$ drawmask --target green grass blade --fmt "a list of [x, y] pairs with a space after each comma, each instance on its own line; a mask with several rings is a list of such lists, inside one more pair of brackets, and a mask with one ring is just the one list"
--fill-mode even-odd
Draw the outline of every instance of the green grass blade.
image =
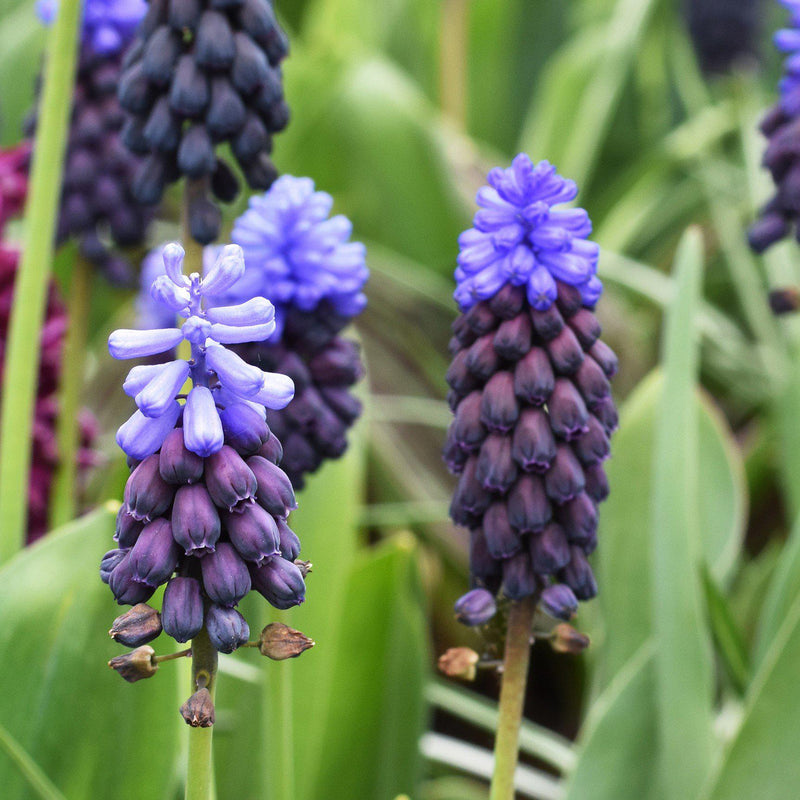
[[0, 724], [0, 748], [26, 779], [31, 789], [42, 800], [64, 800], [64, 796], [47, 776], [35, 761], [2, 724]]
[[660, 776], [667, 800], [685, 800], [696, 795], [705, 778], [712, 754], [712, 662], [710, 642], [703, 614], [699, 573], [701, 557], [699, 519], [698, 468], [699, 456], [698, 418], [694, 395], [699, 360], [698, 339], [694, 322], [700, 298], [703, 260], [701, 233], [696, 229], [688, 229], [680, 244], [675, 258], [676, 295], [666, 318], [663, 349], [664, 391], [656, 425], [652, 525], [654, 566], [653, 579], [653, 605], [656, 652], [657, 700], [660, 744]]

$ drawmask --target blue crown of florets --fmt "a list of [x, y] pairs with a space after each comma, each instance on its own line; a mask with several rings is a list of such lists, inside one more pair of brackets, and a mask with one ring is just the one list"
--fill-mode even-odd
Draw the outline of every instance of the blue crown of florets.
[[602, 291], [602, 284], [596, 276], [599, 246], [586, 240], [592, 229], [587, 212], [579, 208], [558, 209], [554, 207], [573, 200], [577, 194], [576, 183], [560, 176], [546, 160], [534, 165], [526, 154], [518, 154], [508, 169], [494, 168], [488, 175], [488, 185], [481, 188], [477, 195], [477, 203], [481, 208], [475, 215], [472, 228], [464, 232], [459, 239], [460, 251], [455, 275], [457, 286], [454, 296], [463, 311], [493, 296], [506, 284], [524, 286], [531, 306], [538, 310], [546, 310], [556, 301], [558, 280], [579, 289], [584, 305], [594, 307]]
[[245, 277], [233, 290], [239, 296], [251, 296], [255, 293], [267, 294], [276, 306], [280, 329], [283, 308], [292, 306], [304, 311], [314, 310], [321, 302], [328, 301], [340, 316], [350, 317], [360, 313], [367, 302], [362, 290], [370, 274], [365, 262], [366, 250], [362, 243], [349, 241], [352, 231], [352, 223], [344, 215], [329, 216], [334, 201], [329, 194], [316, 190], [312, 179], [284, 175], [277, 180], [266, 194], [251, 198], [248, 210], [236, 221], [231, 239], [242, 247], [247, 267]]
[[[135, 366], [130, 372], [123, 387], [127, 395], [134, 397], [138, 410], [117, 432], [117, 443], [131, 458], [142, 459], [157, 451], [182, 414], [184, 442], [187, 449], [203, 457], [208, 457], [222, 448], [225, 439], [219, 410], [249, 406], [265, 418], [266, 408], [283, 409], [295, 395], [292, 379], [280, 374], [265, 372], [247, 363], [222, 345], [266, 340], [275, 330], [274, 306], [263, 297], [254, 297], [242, 304], [215, 306], [214, 300], [225, 295], [244, 274], [244, 259], [240, 246], [230, 245], [221, 248], [214, 264], [202, 277], [197, 273], [187, 276], [182, 273], [184, 249], [174, 242], [163, 248], [164, 274], [156, 277], [151, 286], [151, 296], [168, 310], [185, 318], [180, 328], [167, 327], [144, 330], [116, 330], [109, 337], [109, 351], [117, 359], [140, 358], [158, 355], [174, 349], [184, 340], [191, 344], [191, 360], [176, 359], [164, 364]], [[182, 406], [179, 402], [181, 389], [190, 377], [193, 385]]]
[[[83, 12], [82, 35], [83, 44], [92, 48], [94, 52], [100, 55], [112, 55], [125, 48], [132, 39], [139, 23], [147, 11], [146, 0], [85, 0]], [[36, 7], [37, 15], [45, 25], [50, 25], [55, 19], [58, 9], [58, 0], [38, 0]]]

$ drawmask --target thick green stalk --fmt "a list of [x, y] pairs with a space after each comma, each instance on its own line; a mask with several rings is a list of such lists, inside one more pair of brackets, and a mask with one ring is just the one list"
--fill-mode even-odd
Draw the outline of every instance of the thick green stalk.
[[[293, 720], [293, 659], [276, 662], [268, 661], [263, 677], [262, 690], [262, 760], [263, 764], [261, 796], [267, 800], [287, 800], [295, 796], [294, 747]], [[284, 621], [276, 614], [273, 621]]]
[[55, 528], [68, 522], [76, 516], [76, 501], [77, 455], [79, 447], [80, 429], [78, 420], [80, 408], [80, 398], [84, 377], [85, 360], [93, 271], [92, 265], [81, 255], [77, 255], [73, 264], [67, 304], [69, 325], [65, 344], [59, 398], [59, 412], [57, 428], [57, 443], [59, 462], [55, 475], [50, 503], [50, 528]]
[[512, 603], [509, 611], [503, 674], [499, 708], [499, 717], [494, 752], [495, 762], [489, 800], [514, 800], [514, 776], [518, 761], [519, 737], [526, 691], [530, 654], [533, 616], [536, 602], [534, 596]]
[[10, 319], [0, 429], [0, 519], [4, 520], [0, 537], [0, 563], [5, 562], [24, 546], [27, 517], [28, 486], [31, 458], [31, 436], [39, 361], [40, 336], [53, 257], [61, 178], [71, 108], [82, 5], [80, 0], [61, 0], [56, 21], [50, 36], [35, 144], [26, 216], [27, 220], [25, 244], [15, 285], [15, 297]]
[[462, 129], [466, 129], [467, 105], [467, 60], [469, 25], [469, 0], [442, 0], [440, 35], [440, 101], [443, 112]]
[[[188, 764], [185, 800], [212, 800], [215, 794], [213, 773], [213, 726], [203, 728], [189, 728]], [[208, 688], [213, 700], [215, 692], [215, 680], [217, 669], [218, 655], [210, 641], [207, 632], [205, 628], [192, 640], [192, 693], [201, 688]]]

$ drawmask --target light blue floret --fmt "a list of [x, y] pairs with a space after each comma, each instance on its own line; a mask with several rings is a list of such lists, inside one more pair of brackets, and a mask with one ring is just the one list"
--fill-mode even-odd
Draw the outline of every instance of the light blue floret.
[[526, 154], [518, 154], [508, 169], [494, 168], [488, 175], [488, 185], [480, 188], [476, 199], [480, 209], [475, 215], [472, 228], [464, 232], [459, 239], [460, 250], [455, 275], [457, 286], [454, 297], [464, 312], [480, 301], [489, 299], [507, 284], [525, 286], [529, 302], [536, 310], [547, 310], [556, 300], [558, 281], [577, 287], [586, 306], [594, 306], [602, 292], [602, 285], [596, 275], [599, 252], [598, 245], [586, 240], [592, 229], [587, 212], [579, 208], [555, 208], [576, 198], [577, 188], [573, 181], [561, 177], [546, 160], [534, 165]]

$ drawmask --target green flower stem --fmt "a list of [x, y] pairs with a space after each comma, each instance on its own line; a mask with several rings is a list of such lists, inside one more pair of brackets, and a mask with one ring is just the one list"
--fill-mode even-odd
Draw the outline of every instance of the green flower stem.
[[56, 21], [50, 36], [34, 151], [27, 208], [25, 244], [15, 285], [15, 297], [10, 319], [0, 431], [0, 518], [3, 522], [0, 544], [0, 563], [5, 562], [24, 546], [27, 520], [28, 485], [31, 459], [31, 436], [39, 361], [40, 336], [53, 257], [62, 170], [72, 101], [82, 4], [80, 0], [61, 0]]
[[[267, 660], [262, 683], [262, 727], [264, 739], [262, 743], [262, 759], [263, 763], [261, 796], [267, 800], [286, 800], [295, 796], [294, 775], [293, 691], [292, 659], [275, 662]], [[276, 613], [271, 621], [284, 621]]]
[[59, 395], [59, 413], [57, 427], [57, 445], [59, 461], [55, 476], [50, 503], [50, 527], [54, 528], [64, 524], [76, 517], [76, 503], [77, 454], [79, 447], [80, 431], [79, 420], [81, 390], [83, 386], [88, 328], [88, 319], [91, 303], [92, 280], [94, 273], [92, 266], [83, 256], [77, 255], [73, 264], [68, 297], [68, 314], [69, 326], [67, 330]]
[[440, 100], [442, 109], [446, 115], [462, 129], [466, 129], [467, 105], [467, 62], [469, 27], [469, 0], [442, 0], [440, 35]]
[[[212, 800], [215, 794], [213, 774], [213, 755], [212, 748], [213, 726], [205, 728], [189, 728], [188, 764], [185, 800]], [[192, 663], [192, 693], [201, 688], [208, 688], [213, 700], [215, 692], [215, 681], [218, 663], [218, 655], [210, 641], [207, 632], [205, 628], [191, 641]]]
[[490, 800], [514, 800], [514, 776], [518, 760], [519, 736], [522, 719], [530, 656], [532, 625], [536, 599], [530, 597], [512, 603], [509, 611], [503, 674], [499, 708], [499, 717], [494, 751], [495, 763], [490, 793]]

